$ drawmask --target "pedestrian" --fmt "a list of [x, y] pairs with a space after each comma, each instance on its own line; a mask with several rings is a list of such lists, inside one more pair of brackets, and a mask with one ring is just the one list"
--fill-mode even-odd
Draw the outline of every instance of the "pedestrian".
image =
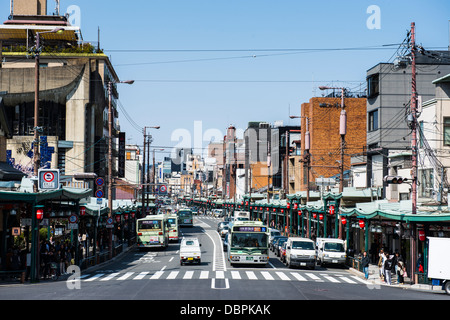
[[404, 284], [404, 278], [406, 275], [406, 268], [404, 263], [402, 259], [399, 259], [397, 264], [398, 268], [398, 283], [400, 284]]
[[420, 253], [418, 254], [417, 265], [417, 271], [420, 273], [424, 273], [423, 265], [423, 261], [422, 254]]
[[364, 275], [366, 280], [368, 280], [369, 276], [369, 260], [370, 262], [369, 256], [368, 256], [366, 251], [363, 252], [363, 257], [361, 261], [361, 265], [363, 269]]
[[393, 261], [393, 257], [388, 254], [390, 253], [387, 252], [385, 253], [386, 257], [384, 264], [385, 278], [387, 284], [390, 285], [392, 284], [392, 271], [394, 267]]
[[379, 269], [379, 275], [381, 280], [384, 281], [384, 258], [385, 260], [384, 251], [382, 248], [379, 253], [378, 265]]

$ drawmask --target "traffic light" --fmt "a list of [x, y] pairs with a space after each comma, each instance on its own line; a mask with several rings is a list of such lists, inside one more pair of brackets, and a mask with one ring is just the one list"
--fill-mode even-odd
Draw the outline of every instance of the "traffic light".
[[385, 176], [384, 179], [385, 182], [389, 184], [401, 184], [408, 181], [407, 178], [404, 178], [400, 176]]

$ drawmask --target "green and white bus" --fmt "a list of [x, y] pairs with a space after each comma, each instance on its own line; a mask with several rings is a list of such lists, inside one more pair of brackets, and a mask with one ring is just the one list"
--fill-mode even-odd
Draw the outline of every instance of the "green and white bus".
[[229, 224], [228, 239], [227, 257], [231, 265], [238, 264], [251, 264], [266, 265], [269, 261], [269, 248], [268, 237], [269, 239], [268, 227], [260, 221], [236, 221]]
[[176, 214], [170, 214], [168, 215], [169, 233], [169, 241], [173, 241], [177, 242], [179, 241], [178, 218]]
[[138, 219], [136, 227], [137, 237], [137, 244], [138, 248], [153, 248], [157, 247], [164, 248], [168, 247], [169, 239], [169, 226], [168, 219], [167, 215], [160, 214], [158, 215], [149, 215], [144, 218]]
[[178, 222], [179, 226], [184, 227], [193, 227], [193, 212], [189, 209], [180, 209], [178, 212]]

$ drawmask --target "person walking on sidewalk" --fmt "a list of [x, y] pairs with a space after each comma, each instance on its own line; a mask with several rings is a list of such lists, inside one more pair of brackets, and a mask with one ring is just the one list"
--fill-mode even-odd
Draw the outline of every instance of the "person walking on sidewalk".
[[390, 257], [388, 252], [386, 252], [386, 259], [384, 265], [385, 275], [386, 283], [389, 285], [393, 284], [392, 283], [392, 271], [394, 267], [394, 262], [392, 257], [391, 255]]
[[384, 251], [385, 250], [381, 249], [379, 255], [378, 263], [379, 271], [379, 275], [381, 280], [383, 281], [385, 280], [384, 275], [384, 268], [385, 256]]
[[364, 272], [364, 276], [367, 281], [369, 277], [369, 260], [370, 262], [369, 256], [368, 256], [366, 251], [363, 252], [363, 257], [361, 261], [361, 265]]

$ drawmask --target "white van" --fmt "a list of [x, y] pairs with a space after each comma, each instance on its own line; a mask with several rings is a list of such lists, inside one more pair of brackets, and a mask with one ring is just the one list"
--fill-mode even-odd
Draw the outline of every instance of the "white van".
[[320, 265], [329, 264], [334, 264], [345, 265], [346, 259], [346, 254], [345, 250], [346, 248], [346, 244], [344, 240], [332, 238], [316, 238], [317, 252], [317, 260]]
[[286, 246], [286, 264], [288, 267], [297, 266], [304, 266], [315, 270], [316, 260], [316, 253], [314, 241], [307, 238], [296, 237], [292, 237], [287, 239]]

